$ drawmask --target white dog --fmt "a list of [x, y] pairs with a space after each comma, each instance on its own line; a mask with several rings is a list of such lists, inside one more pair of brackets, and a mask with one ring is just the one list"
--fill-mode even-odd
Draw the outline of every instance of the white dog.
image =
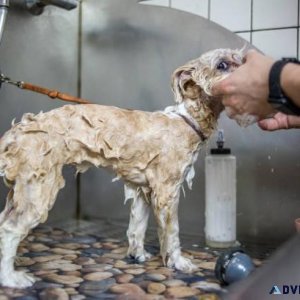
[[20, 122], [16, 124], [0, 139], [0, 172], [10, 189], [4, 211], [0, 214], [0, 240], [1, 244], [0, 282], [3, 286], [16, 287], [27, 287], [33, 284], [34, 278], [26, 273], [14, 270], [14, 260], [19, 242], [28, 234], [29, 230], [47, 219], [48, 211], [52, 208], [59, 190], [63, 187], [65, 182], [62, 176], [62, 167], [67, 164], [76, 166], [79, 172], [83, 172], [92, 166], [109, 168], [125, 181], [125, 199], [133, 198], [129, 227], [127, 232], [129, 244], [128, 254], [141, 262], [150, 256], [144, 249], [144, 237], [151, 206], [157, 221], [161, 255], [165, 265], [184, 271], [190, 271], [195, 268], [191, 261], [181, 255], [177, 212], [181, 186], [185, 179], [191, 189], [194, 172], [193, 166], [200, 148], [214, 131], [220, 113], [223, 109], [220, 99], [211, 96], [210, 90], [214, 82], [222, 79], [242, 63], [243, 54], [241, 50], [219, 49], [208, 52], [174, 71], [172, 83], [176, 104], [162, 111], [154, 112], [137, 111], [93, 104], [77, 105], [69, 105], [44, 113], [34, 114], [25, 114]]

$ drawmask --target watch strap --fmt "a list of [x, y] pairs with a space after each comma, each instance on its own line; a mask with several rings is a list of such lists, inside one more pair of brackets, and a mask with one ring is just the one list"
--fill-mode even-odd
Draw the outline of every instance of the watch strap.
[[280, 82], [280, 77], [283, 67], [288, 63], [295, 63], [299, 64], [300, 62], [298, 60], [291, 58], [283, 58], [283, 59], [275, 62], [272, 66], [269, 75], [269, 97], [268, 102], [276, 109], [286, 114], [295, 115], [300, 115], [300, 107], [296, 106], [293, 102], [284, 92], [281, 87]]

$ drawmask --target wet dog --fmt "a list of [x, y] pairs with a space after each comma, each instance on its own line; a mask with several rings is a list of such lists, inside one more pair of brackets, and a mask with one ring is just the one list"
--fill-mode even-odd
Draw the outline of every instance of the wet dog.
[[174, 92], [176, 104], [162, 111], [150, 112], [123, 109], [115, 107], [92, 104], [76, 105], [68, 105], [48, 112], [35, 115], [29, 113], [24, 115], [22, 120], [5, 133], [0, 142], [0, 172], [10, 189], [4, 211], [0, 214], [0, 241], [1, 245], [0, 282], [3, 286], [16, 287], [27, 287], [33, 284], [34, 278], [29, 274], [14, 269], [14, 261], [18, 245], [31, 229], [47, 219], [48, 211], [52, 208], [59, 190], [63, 188], [65, 182], [62, 176], [63, 165], [75, 165], [79, 173], [83, 172], [92, 166], [109, 168], [125, 183], [125, 199], [132, 199], [129, 228], [127, 232], [129, 245], [128, 254], [142, 263], [151, 255], [144, 250], [144, 238], [150, 210], [152, 207], [157, 222], [161, 256], [165, 265], [184, 271], [192, 271], [194, 267], [190, 260], [181, 255], [179, 236], [178, 214], [177, 213], [181, 186], [185, 180], [191, 188], [194, 171], [193, 165], [200, 149], [216, 128], [217, 119], [224, 108], [219, 98], [211, 96], [211, 88], [214, 82], [222, 79], [242, 63], [242, 54], [240, 50], [218, 49], [204, 54], [175, 70], [172, 80], [172, 88]]

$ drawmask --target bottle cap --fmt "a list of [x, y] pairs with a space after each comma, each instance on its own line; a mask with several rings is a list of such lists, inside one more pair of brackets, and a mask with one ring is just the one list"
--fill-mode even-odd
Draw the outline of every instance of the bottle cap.
[[220, 129], [219, 131], [218, 129], [218, 135], [216, 143], [217, 144], [217, 148], [212, 148], [210, 151], [210, 153], [215, 155], [226, 154], [231, 154], [231, 149], [229, 148], [224, 148], [225, 139], [224, 136], [224, 130]]

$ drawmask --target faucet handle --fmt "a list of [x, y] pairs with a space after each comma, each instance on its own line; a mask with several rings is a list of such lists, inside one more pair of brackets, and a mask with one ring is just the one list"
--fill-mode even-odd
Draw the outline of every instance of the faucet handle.
[[26, 7], [28, 8], [29, 12], [33, 14], [34, 15], [39, 15], [43, 13], [45, 6], [50, 5], [56, 6], [67, 10], [71, 10], [77, 7], [78, 5], [78, 0], [25, 0]]

